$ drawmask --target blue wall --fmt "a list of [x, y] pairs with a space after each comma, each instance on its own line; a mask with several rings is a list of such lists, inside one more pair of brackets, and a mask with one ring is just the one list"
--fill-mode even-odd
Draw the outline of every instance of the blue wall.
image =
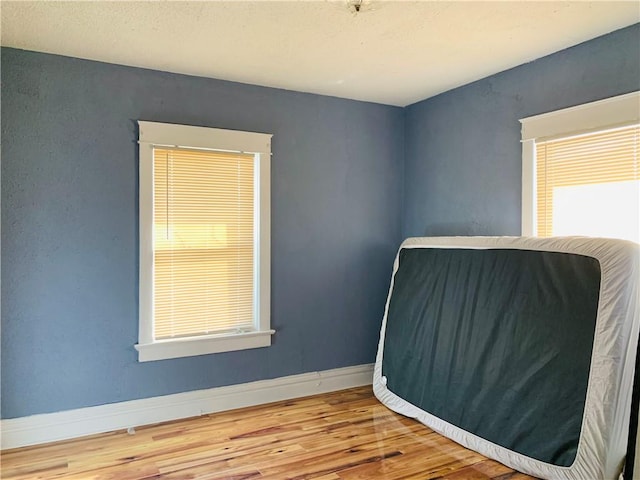
[[[392, 261], [400, 239], [400, 212], [403, 164], [403, 110], [399, 108], [159, 72], [10, 49], [2, 49], [2, 418], [10, 418], [373, 362]], [[272, 325], [277, 331], [270, 348], [138, 364], [134, 346], [138, 336], [137, 269], [137, 119], [273, 133], [272, 192]]]
[[[404, 235], [520, 234], [521, 155], [519, 118], [640, 89], [640, 25], [635, 25], [402, 109], [392, 107], [119, 66], [11, 49], [2, 49], [2, 418], [10, 418], [372, 362], [395, 250]], [[270, 348], [138, 364], [133, 344], [137, 342], [137, 119], [273, 133], [272, 198], [272, 323], [277, 332]]]
[[403, 236], [444, 235], [521, 235], [521, 152], [519, 119], [640, 89], [640, 24], [632, 26], [442, 94], [406, 108], [405, 131], [405, 192], [403, 214]]

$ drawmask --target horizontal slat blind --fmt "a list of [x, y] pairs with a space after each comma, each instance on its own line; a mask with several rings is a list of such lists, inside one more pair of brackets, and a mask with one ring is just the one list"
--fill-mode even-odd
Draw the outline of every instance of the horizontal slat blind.
[[154, 338], [159, 339], [220, 333], [252, 327], [254, 296], [254, 155], [247, 154], [155, 147], [153, 156], [154, 194]]
[[537, 224], [538, 236], [546, 237], [554, 235], [553, 228], [553, 203], [554, 189], [561, 187], [610, 183], [640, 180], [639, 152], [640, 125], [626, 127], [566, 138], [540, 142], [536, 142], [537, 208]]

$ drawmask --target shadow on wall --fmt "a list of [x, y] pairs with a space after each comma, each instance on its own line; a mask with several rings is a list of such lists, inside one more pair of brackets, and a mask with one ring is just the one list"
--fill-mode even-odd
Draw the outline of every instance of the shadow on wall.
[[455, 223], [443, 223], [428, 225], [424, 230], [424, 236], [491, 236], [495, 235], [495, 232], [501, 231], [500, 226], [472, 221], [473, 222]]

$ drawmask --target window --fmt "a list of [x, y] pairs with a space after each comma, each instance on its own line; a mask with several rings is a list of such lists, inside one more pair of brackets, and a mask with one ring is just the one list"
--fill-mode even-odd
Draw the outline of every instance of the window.
[[139, 342], [136, 346], [140, 361], [147, 361], [269, 346], [273, 332], [270, 328], [270, 149], [271, 135], [140, 121], [139, 126], [140, 174], [139, 203], [140, 225], [140, 299]]
[[523, 162], [522, 235], [550, 236], [577, 235], [619, 238], [640, 242], [640, 93], [629, 94], [567, 109], [522, 119]]

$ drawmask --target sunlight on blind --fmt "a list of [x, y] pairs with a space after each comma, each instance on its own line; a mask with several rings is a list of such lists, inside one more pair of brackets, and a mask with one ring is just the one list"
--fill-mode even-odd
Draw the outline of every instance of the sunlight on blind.
[[155, 147], [153, 156], [154, 194], [154, 339], [160, 339], [228, 332], [253, 327], [254, 245], [254, 155], [245, 154]]
[[627, 127], [536, 143], [537, 209], [537, 226], [538, 236], [546, 237], [556, 235], [582, 235], [621, 238], [640, 242], [640, 125]]

